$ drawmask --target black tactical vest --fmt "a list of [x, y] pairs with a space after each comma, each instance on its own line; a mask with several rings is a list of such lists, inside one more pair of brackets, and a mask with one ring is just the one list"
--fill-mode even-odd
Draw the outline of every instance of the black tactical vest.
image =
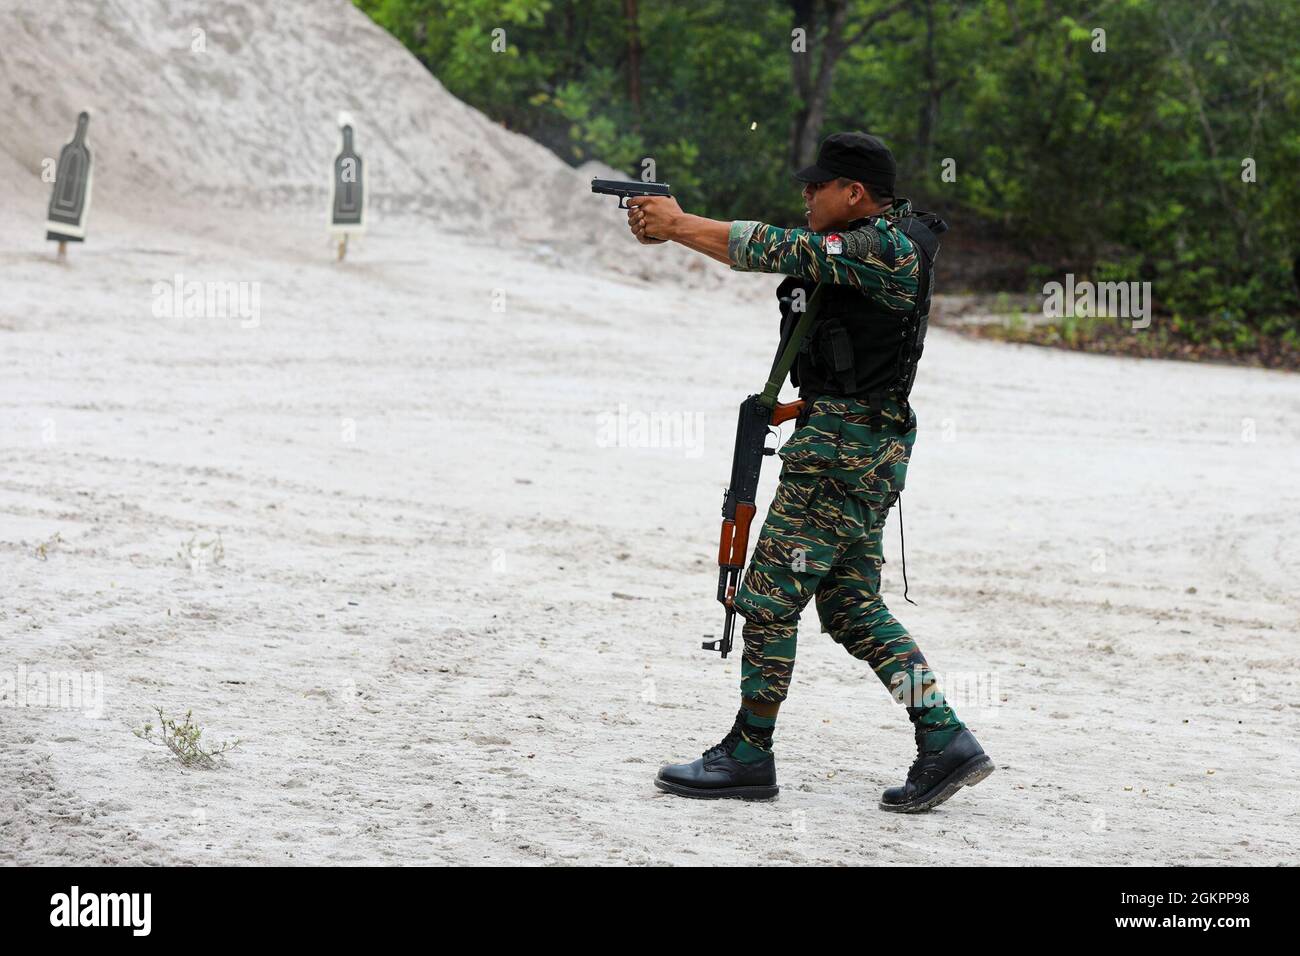
[[[933, 265], [939, 249], [938, 236], [947, 230], [947, 224], [931, 213], [915, 213], [897, 220], [895, 225], [911, 239], [921, 260], [916, 305], [908, 311], [891, 310], [850, 286], [828, 283], [823, 290], [820, 309], [790, 372], [790, 379], [805, 400], [824, 395], [878, 402], [887, 397], [905, 404], [912, 388], [927, 329], [933, 280]], [[802, 302], [807, 303], [817, 283], [788, 276], [777, 289], [782, 314], [781, 333], [784, 342], [801, 314], [794, 310], [795, 290], [803, 288]], [[852, 223], [848, 229], [875, 228], [871, 219]], [[882, 250], [880, 254], [891, 267], [892, 251]]]

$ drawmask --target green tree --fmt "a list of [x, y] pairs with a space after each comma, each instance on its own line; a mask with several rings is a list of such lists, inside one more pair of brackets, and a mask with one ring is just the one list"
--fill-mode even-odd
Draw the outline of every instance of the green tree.
[[[810, 158], [820, 137], [835, 129], [863, 128], [884, 136], [899, 157], [902, 190], [964, 231], [1005, 237], [1036, 265], [1023, 279], [1069, 269], [1084, 277], [1151, 281], [1158, 308], [1191, 340], [1251, 349], [1259, 335], [1297, 338], [1300, 184], [1300, 5], [1263, 0], [775, 0], [746, 2], [743, 17], [729, 0], [507, 0], [355, 0], [371, 16], [405, 43], [454, 94], [575, 163], [594, 157], [636, 176], [648, 156], [689, 208], [719, 217], [794, 222], [803, 206], [789, 172]], [[493, 30], [505, 30], [505, 52], [492, 52]], [[803, 29], [804, 51], [794, 49], [797, 29]], [[941, 176], [946, 160], [956, 179]]]

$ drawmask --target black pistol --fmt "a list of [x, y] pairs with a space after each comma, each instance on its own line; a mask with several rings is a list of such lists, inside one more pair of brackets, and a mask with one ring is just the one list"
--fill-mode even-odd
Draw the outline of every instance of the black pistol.
[[612, 195], [620, 197], [619, 208], [627, 208], [626, 199], [630, 197], [649, 196], [672, 196], [670, 184], [651, 182], [607, 180], [593, 178], [591, 185], [592, 192], [597, 194]]
[[[614, 195], [619, 196], [619, 208], [627, 209], [626, 201], [629, 197], [648, 196], [671, 196], [670, 185], [665, 183], [633, 181], [605, 180], [592, 178], [592, 193]], [[654, 243], [661, 243], [666, 240], [646, 235], [646, 239]]]

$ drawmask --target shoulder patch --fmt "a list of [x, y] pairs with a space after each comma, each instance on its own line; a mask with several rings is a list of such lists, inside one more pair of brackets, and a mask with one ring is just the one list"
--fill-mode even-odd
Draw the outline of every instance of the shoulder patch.
[[842, 235], [844, 254], [849, 257], [861, 260], [865, 260], [872, 257], [880, 258], [882, 244], [880, 232], [874, 224], [869, 224], [865, 226]]

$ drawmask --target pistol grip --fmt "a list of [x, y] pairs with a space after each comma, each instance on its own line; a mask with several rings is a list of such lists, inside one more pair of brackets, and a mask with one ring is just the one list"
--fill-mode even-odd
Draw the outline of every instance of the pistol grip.
[[803, 411], [806, 404], [804, 400], [799, 400], [789, 403], [776, 403], [773, 409], [772, 415], [771, 424], [776, 425], [797, 418]]

